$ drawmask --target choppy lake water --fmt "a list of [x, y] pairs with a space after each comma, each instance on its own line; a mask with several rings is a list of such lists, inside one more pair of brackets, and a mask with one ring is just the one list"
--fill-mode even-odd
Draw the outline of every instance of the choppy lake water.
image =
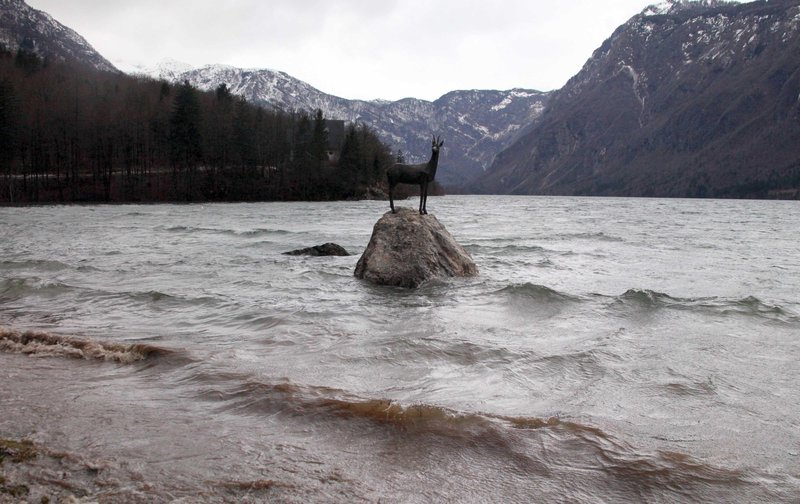
[[[416, 291], [376, 286], [353, 278], [354, 266], [387, 202], [368, 202], [0, 208], [0, 437], [31, 440], [58, 455], [11, 474], [28, 481], [35, 496], [65, 474], [58, 464], [74, 461], [63, 490], [115, 502], [207, 501], [372, 502], [797, 502], [800, 497], [800, 208], [797, 202], [452, 196], [430, 199], [429, 209], [474, 257], [480, 276], [431, 282]], [[281, 252], [334, 241], [356, 255], [349, 257], [294, 257]]]

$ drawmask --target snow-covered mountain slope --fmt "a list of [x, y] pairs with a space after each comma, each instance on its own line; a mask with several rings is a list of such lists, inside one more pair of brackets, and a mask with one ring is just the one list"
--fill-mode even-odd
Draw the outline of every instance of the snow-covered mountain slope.
[[648, 8], [617, 29], [593, 54], [579, 73], [551, 97], [547, 110], [512, 146], [497, 155], [491, 169], [471, 188], [485, 192], [529, 194], [575, 194], [643, 196], [783, 197], [800, 194], [800, 0], [756, 1], [742, 4], [714, 0], [692, 1], [673, 0]]
[[175, 82], [187, 81], [200, 89], [211, 90], [224, 83], [233, 93], [244, 97], [251, 102], [288, 111], [321, 109], [327, 118], [363, 123], [371, 127], [393, 150], [402, 152], [408, 162], [422, 162], [428, 159], [431, 134], [441, 135], [445, 142], [437, 177], [444, 185], [457, 186], [482, 173], [491, 163], [496, 153], [509, 145], [523, 128], [533, 122], [541, 113], [550, 94], [531, 90], [517, 89], [502, 91], [472, 90], [451, 92], [432, 102], [411, 98], [395, 101], [377, 100], [369, 101], [344, 99], [323, 92], [283, 72], [266, 69], [244, 69], [221, 65], [210, 65], [193, 69], [175, 61], [162, 63], [141, 73], [152, 77]]
[[71, 29], [63, 25], [44, 12], [34, 9], [21, 0], [0, 0], [0, 45], [11, 51], [15, 51], [21, 46], [33, 51], [40, 56], [63, 61], [88, 65], [98, 70], [117, 72], [117, 68], [102, 56], [81, 36]]

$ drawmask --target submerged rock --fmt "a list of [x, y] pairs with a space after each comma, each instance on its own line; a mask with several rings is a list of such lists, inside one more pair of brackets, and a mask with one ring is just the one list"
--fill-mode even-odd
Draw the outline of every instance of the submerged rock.
[[477, 267], [468, 253], [433, 215], [420, 215], [417, 211], [407, 208], [399, 208], [396, 214], [388, 212], [375, 224], [369, 244], [359, 260], [354, 273], [356, 277], [368, 280], [378, 284], [411, 288], [416, 288], [429, 279], [447, 276], [472, 276], [477, 274]]
[[282, 253], [285, 255], [298, 255], [321, 256], [348, 256], [350, 255], [344, 248], [337, 244], [333, 243], [327, 243], [315, 246]]

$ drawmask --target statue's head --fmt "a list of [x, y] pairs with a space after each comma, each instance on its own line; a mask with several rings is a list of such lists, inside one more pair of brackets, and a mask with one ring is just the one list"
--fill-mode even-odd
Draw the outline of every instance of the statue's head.
[[444, 142], [440, 137], [433, 136], [432, 143], [432, 152], [437, 153]]

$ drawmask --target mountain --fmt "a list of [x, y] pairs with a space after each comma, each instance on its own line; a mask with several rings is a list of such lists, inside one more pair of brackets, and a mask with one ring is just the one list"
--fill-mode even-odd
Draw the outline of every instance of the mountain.
[[759, 1], [743, 4], [718, 1], [671, 1], [649, 7], [616, 30], [593, 54], [577, 75], [551, 97], [546, 111], [509, 148], [499, 153], [490, 169], [471, 186], [474, 190], [488, 193], [640, 196], [799, 197], [800, 179], [800, 2], [784, 0]]
[[350, 100], [327, 94], [283, 72], [266, 69], [244, 69], [221, 65], [210, 65], [199, 68], [190, 68], [178, 62], [167, 62], [141, 72], [149, 76], [175, 82], [187, 81], [194, 86], [204, 90], [214, 89], [224, 82], [233, 93], [244, 97], [252, 103], [285, 110], [312, 110], [321, 109], [327, 118], [364, 123], [373, 129], [383, 141], [395, 151], [401, 151], [407, 162], [424, 162], [430, 157], [430, 136], [435, 133], [446, 141], [440, 161], [437, 179], [446, 186], [458, 186], [479, 175], [491, 164], [495, 154], [510, 144], [523, 127], [535, 120], [543, 109], [549, 94], [532, 90], [516, 89], [504, 91], [478, 90], [450, 92], [433, 102], [412, 98], [395, 101], [376, 100], [372, 101]]
[[82, 37], [71, 29], [63, 25], [44, 12], [34, 9], [21, 0], [0, 0], [0, 47], [4, 46], [7, 50], [16, 51], [21, 47], [34, 52], [39, 56], [63, 61], [88, 65], [98, 70], [115, 72], [119, 71], [111, 63], [102, 56]]

